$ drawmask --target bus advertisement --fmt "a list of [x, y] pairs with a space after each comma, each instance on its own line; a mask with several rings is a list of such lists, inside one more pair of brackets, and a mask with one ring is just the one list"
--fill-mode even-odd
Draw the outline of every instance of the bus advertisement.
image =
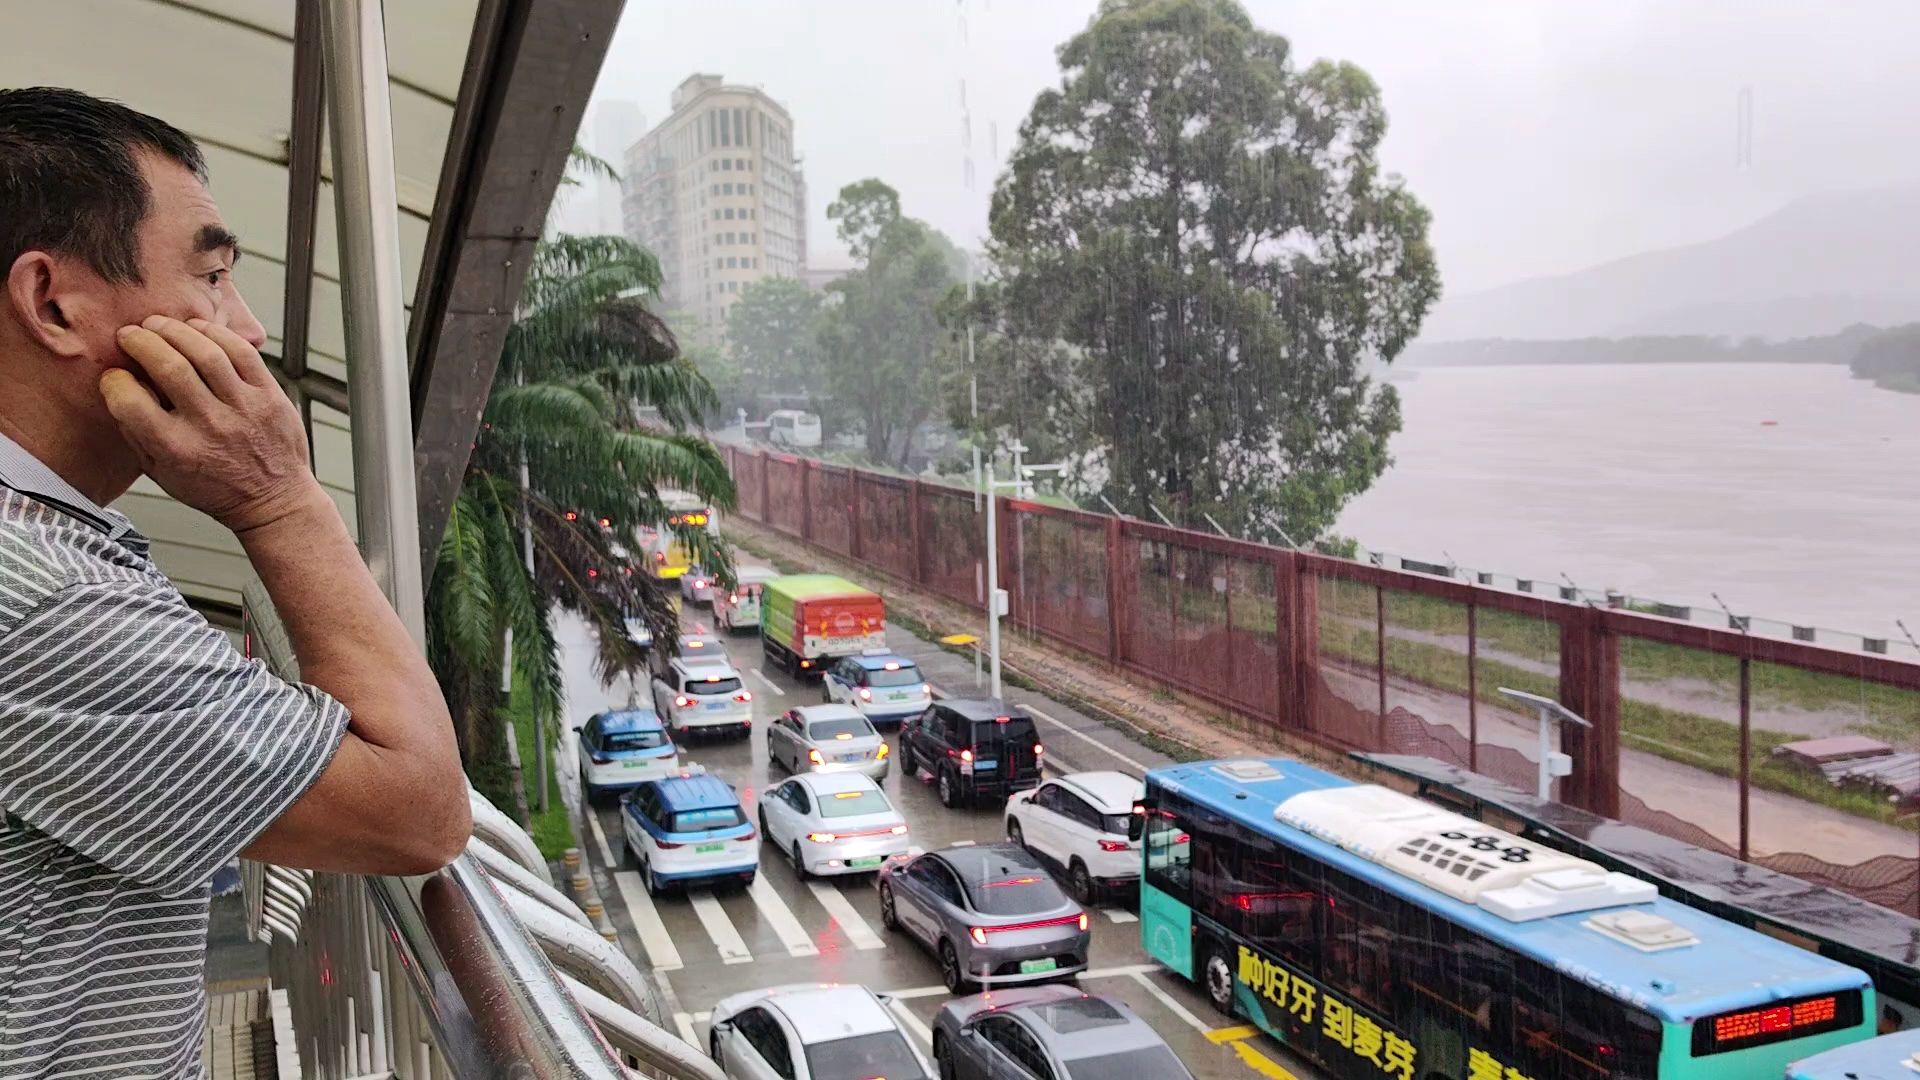
[[1195, 762], [1149, 771], [1135, 826], [1144, 837], [1140, 913], [1143, 946], [1158, 961], [1197, 984], [1220, 1011], [1252, 1023], [1343, 1080], [1594, 1080], [1654, 1077], [1693, 1080], [1782, 1077], [1789, 1062], [1874, 1035], [1874, 990], [1863, 972], [1659, 896], [1651, 884], [1519, 838], [1384, 786], [1356, 783], [1290, 759]]

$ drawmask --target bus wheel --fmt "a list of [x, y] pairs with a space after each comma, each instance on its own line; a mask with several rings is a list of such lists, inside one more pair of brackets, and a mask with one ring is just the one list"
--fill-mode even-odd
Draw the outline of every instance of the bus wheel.
[[1206, 948], [1202, 972], [1204, 989], [1209, 1000], [1219, 1012], [1230, 1018], [1234, 1016], [1234, 971], [1228, 959], [1224, 946], [1217, 942], [1209, 942]]

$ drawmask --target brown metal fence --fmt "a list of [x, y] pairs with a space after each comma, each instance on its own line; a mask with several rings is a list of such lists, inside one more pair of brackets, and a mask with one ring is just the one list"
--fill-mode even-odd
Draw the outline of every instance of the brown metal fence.
[[[1000, 586], [1008, 590], [1012, 626], [1284, 731], [1342, 748], [1426, 754], [1532, 790], [1538, 755], [1535, 719], [1498, 692], [1503, 686], [1552, 696], [1595, 726], [1562, 730], [1557, 745], [1575, 765], [1553, 790], [1562, 801], [1920, 915], [1920, 831], [1884, 793], [1798, 771], [1773, 750], [1784, 742], [1845, 734], [1869, 734], [1900, 751], [1920, 753], [1920, 664], [1472, 584], [1447, 575], [1397, 570], [1002, 497], [999, 503]], [[984, 601], [985, 520], [980, 497], [963, 489], [779, 455], [730, 449], [742, 515], [960, 603]]]

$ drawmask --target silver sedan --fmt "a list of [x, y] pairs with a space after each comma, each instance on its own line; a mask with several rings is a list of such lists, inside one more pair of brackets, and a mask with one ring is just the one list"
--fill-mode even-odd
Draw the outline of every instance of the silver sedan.
[[802, 706], [788, 711], [768, 725], [767, 741], [769, 758], [791, 773], [820, 772], [857, 772], [879, 781], [890, 772], [889, 747], [870, 722], [853, 706], [835, 705]]
[[979, 846], [964, 844], [906, 859], [895, 859], [882, 868], [877, 883], [883, 925], [919, 939], [938, 959], [945, 985], [955, 993], [967, 993], [975, 986], [997, 987], [1048, 981], [1075, 975], [1086, 968], [1090, 935], [1086, 911], [1065, 896], [1035, 857], [1020, 847], [1005, 843]]
[[1191, 1080], [1191, 1073], [1152, 1028], [1121, 1001], [1063, 985], [1012, 989], [952, 1001], [943, 1006], [935, 1022], [932, 1043], [940, 1076], [966, 1080], [1025, 1080], [1034, 1074], [1035, 1055], [1043, 1059], [1049, 1075], [1066, 1078], [1110, 1077], [1128, 1080]]

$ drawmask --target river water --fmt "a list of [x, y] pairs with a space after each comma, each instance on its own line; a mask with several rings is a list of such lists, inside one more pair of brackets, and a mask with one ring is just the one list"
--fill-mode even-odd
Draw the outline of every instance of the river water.
[[1703, 364], [1416, 368], [1396, 374], [1405, 427], [1391, 444], [1396, 463], [1374, 487], [1347, 507], [1336, 529], [1374, 550], [1556, 583], [1564, 572], [1585, 589], [1614, 588], [1644, 598], [1707, 606], [1714, 591], [1738, 613], [1901, 640], [1895, 617], [1920, 634], [1920, 397], [1876, 389], [1837, 366]]

